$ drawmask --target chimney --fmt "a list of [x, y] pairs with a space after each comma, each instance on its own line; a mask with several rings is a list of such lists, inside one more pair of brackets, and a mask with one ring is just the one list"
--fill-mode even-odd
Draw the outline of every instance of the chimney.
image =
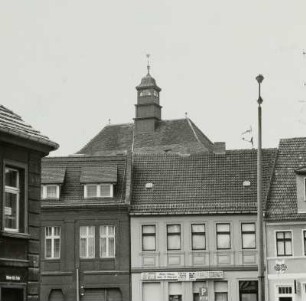
[[225, 155], [226, 151], [226, 146], [225, 142], [215, 142], [213, 148], [213, 150], [214, 154], [219, 155]]

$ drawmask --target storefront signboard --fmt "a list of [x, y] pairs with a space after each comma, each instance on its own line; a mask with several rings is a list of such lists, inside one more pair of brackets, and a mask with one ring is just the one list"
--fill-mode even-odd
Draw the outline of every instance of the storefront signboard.
[[203, 279], [220, 279], [224, 278], [223, 271], [198, 271], [196, 272], [149, 272], [141, 273], [141, 280], [154, 280], [158, 281], [165, 280], [188, 281], [195, 281]]

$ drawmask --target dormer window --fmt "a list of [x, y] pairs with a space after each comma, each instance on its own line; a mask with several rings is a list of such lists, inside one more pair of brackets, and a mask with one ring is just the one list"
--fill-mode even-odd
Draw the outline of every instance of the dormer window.
[[87, 166], [82, 168], [81, 173], [80, 179], [80, 183], [84, 185], [84, 198], [88, 199], [91, 198], [112, 198], [114, 194], [114, 186], [117, 182], [117, 165], [106, 165], [104, 166]]
[[306, 167], [302, 167], [300, 168], [295, 170], [296, 176], [296, 187], [297, 205], [298, 213], [306, 213]]
[[55, 184], [51, 184], [47, 185], [42, 185], [42, 199], [54, 199], [58, 200], [60, 195], [60, 186]]
[[113, 184], [109, 184], [103, 183], [105, 184], [90, 184], [84, 185], [84, 198], [101, 198], [105, 197], [108, 198], [112, 198], [113, 196]]

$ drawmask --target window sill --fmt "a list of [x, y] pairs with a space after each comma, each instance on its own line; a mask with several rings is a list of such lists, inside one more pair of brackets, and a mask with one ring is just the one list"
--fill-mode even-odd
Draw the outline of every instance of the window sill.
[[2, 236], [15, 238], [26, 239], [30, 239], [30, 235], [27, 233], [12, 232], [8, 231], [3, 231], [1, 232]]

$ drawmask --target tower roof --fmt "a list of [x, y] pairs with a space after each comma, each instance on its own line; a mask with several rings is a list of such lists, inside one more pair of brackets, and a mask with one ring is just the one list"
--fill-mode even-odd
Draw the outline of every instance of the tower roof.
[[155, 88], [159, 93], [161, 90], [161, 88], [157, 86], [156, 81], [151, 75], [148, 70], [148, 72], [146, 76], [142, 78], [141, 83], [135, 88], [138, 90], [142, 90], [148, 88]]

